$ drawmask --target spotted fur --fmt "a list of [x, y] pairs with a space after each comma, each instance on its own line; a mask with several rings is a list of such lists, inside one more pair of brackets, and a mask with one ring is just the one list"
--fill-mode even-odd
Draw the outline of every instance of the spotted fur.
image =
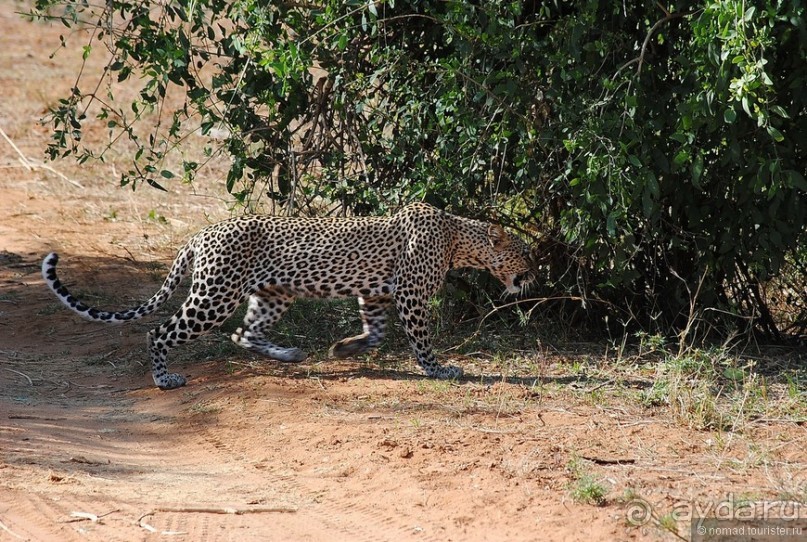
[[454, 379], [463, 373], [459, 367], [438, 365], [433, 354], [428, 324], [428, 300], [439, 288], [450, 268], [470, 267], [489, 270], [512, 294], [522, 291], [534, 278], [528, 249], [523, 242], [496, 225], [454, 216], [422, 203], [409, 205], [392, 217], [343, 218], [302, 218], [251, 216], [230, 219], [202, 229], [181, 248], [161, 288], [146, 303], [129, 310], [110, 312], [90, 307], [73, 297], [59, 280], [56, 271], [58, 255], [51, 252], [43, 261], [42, 274], [49, 287], [68, 308], [88, 320], [117, 323], [138, 319], [153, 313], [169, 299], [192, 266], [192, 281], [188, 297], [173, 316], [147, 334], [153, 379], [160, 389], [174, 389], [187, 383], [182, 375], [167, 372], [167, 351], [220, 326], [246, 300], [249, 306], [242, 325], [231, 337], [236, 344], [283, 362], [299, 362], [307, 357], [300, 349], [279, 347], [267, 340], [267, 331], [282, 315], [297, 297], [358, 297], [364, 332], [357, 336], [343, 339], [332, 346], [331, 354], [336, 357], [353, 357], [377, 346], [384, 337], [388, 308], [394, 304], [418, 363], [429, 377]]

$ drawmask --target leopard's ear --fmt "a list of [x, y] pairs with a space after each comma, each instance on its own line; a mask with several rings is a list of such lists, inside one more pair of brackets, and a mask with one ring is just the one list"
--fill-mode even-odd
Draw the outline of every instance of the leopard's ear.
[[490, 224], [487, 231], [488, 241], [493, 248], [505, 246], [508, 240], [508, 235], [506, 231], [500, 226], [496, 224]]

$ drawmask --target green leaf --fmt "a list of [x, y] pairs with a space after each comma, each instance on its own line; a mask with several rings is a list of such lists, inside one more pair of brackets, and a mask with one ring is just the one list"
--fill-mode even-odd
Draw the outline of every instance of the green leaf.
[[126, 80], [129, 76], [131, 73], [131, 68], [127, 66], [123, 66], [120, 71], [117, 78], [117, 82], [122, 82]]
[[650, 194], [653, 198], [657, 200], [660, 196], [660, 187], [656, 175], [652, 171], [648, 171], [645, 176], [645, 185]]
[[736, 119], [737, 115], [735, 110], [732, 108], [727, 108], [724, 112], [724, 121], [729, 124], [734, 123]]
[[702, 155], [698, 154], [694, 159], [692, 163], [691, 170], [691, 176], [693, 185], [700, 189], [701, 185], [700, 181], [704, 168], [704, 161]]
[[670, 135], [670, 139], [679, 143], [684, 144], [688, 142], [688, 136], [680, 132], [676, 132]]
[[774, 105], [770, 107], [771, 111], [772, 111], [779, 116], [785, 119], [789, 119], [790, 117], [786, 110], [782, 107], [778, 105]]
[[608, 214], [606, 222], [606, 229], [610, 237], [614, 237], [616, 232], [616, 217], [613, 212]]
[[785, 173], [789, 179], [790, 185], [797, 188], [803, 192], [807, 193], [807, 181], [803, 175], [799, 172], [795, 170], [787, 170], [783, 173]]
[[167, 191], [163, 186], [153, 179], [147, 177], [146, 181], [148, 185], [161, 191]]
[[766, 127], [768, 133], [776, 142], [780, 142], [785, 139], [784, 135], [776, 128], [769, 124]]
[[747, 94], [742, 96], [741, 103], [743, 108], [747, 115], [753, 118], [754, 116], [751, 111], [749, 99]]
[[652, 218], [654, 213], [654, 203], [649, 190], [645, 189], [642, 193], [642, 207], [645, 218]]
[[744, 371], [740, 368], [734, 367], [726, 367], [724, 370], [723, 375], [726, 379], [731, 380], [738, 381], [742, 381], [745, 375]]
[[167, 179], [171, 179], [175, 177], [175, 175], [173, 172], [164, 169], [159, 173], [162, 177]]
[[679, 167], [681, 166], [690, 160], [690, 156], [688, 150], [680, 150], [676, 155], [673, 161], [675, 166]]
[[343, 32], [339, 36], [337, 46], [340, 51], [344, 51], [348, 45], [349, 39], [347, 34]]

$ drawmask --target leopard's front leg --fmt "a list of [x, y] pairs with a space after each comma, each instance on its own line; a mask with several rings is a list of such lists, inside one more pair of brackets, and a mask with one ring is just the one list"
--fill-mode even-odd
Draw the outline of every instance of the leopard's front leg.
[[442, 366], [437, 362], [433, 351], [429, 325], [428, 298], [419, 293], [417, 288], [399, 288], [395, 292], [395, 302], [398, 313], [410, 345], [416, 356], [418, 363], [428, 377], [440, 379], [455, 379], [462, 376], [463, 371], [460, 367], [452, 366]]

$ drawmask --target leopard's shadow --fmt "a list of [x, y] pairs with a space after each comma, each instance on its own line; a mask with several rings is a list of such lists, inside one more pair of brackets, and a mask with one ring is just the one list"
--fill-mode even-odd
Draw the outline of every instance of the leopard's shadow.
[[[343, 381], [347, 379], [360, 379], [423, 382], [442, 382], [448, 385], [460, 387], [470, 384], [485, 386], [491, 386], [501, 383], [533, 389], [543, 385], [569, 387], [583, 391], [598, 389], [617, 382], [614, 378], [586, 375], [535, 375], [529, 374], [510, 376], [492, 373], [482, 374], [474, 374], [467, 371], [461, 377], [451, 380], [436, 380], [417, 372], [417, 368], [408, 369], [404, 361], [388, 367], [374, 365], [370, 362], [362, 362], [347, 360], [329, 360], [319, 361], [312, 364], [284, 364], [268, 360], [246, 365], [240, 375], [245, 378], [262, 375], [285, 378], [296, 380]], [[649, 380], [633, 378], [619, 378], [618, 383], [621, 387], [643, 390], [652, 387], [653, 383]]]

